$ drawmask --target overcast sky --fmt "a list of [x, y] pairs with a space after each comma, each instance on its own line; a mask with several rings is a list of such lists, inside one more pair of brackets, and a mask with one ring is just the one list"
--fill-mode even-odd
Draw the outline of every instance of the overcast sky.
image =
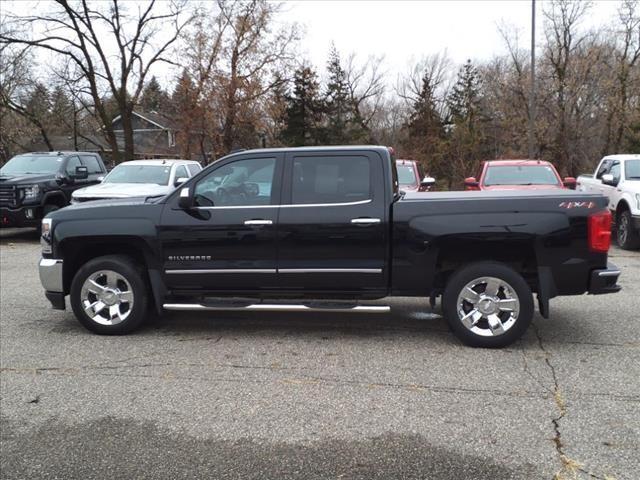
[[[504, 51], [504, 46], [498, 30], [498, 24], [505, 23], [513, 26], [520, 31], [522, 45], [528, 49], [531, 29], [531, 0], [493, 1], [327, 1], [286, 1], [286, 18], [304, 25], [306, 33], [302, 43], [302, 51], [316, 66], [323, 67], [326, 61], [330, 42], [334, 41], [338, 50], [344, 53], [355, 52], [363, 56], [384, 54], [387, 67], [391, 70], [404, 69], [411, 60], [429, 54], [446, 50], [450, 58], [456, 63], [462, 63], [468, 58], [482, 60]], [[590, 16], [584, 27], [604, 25], [612, 21], [619, 5], [618, 1], [595, 1]], [[539, 39], [543, 39], [542, 20], [543, 1], [537, 0], [537, 30]]]
[[[353, 51], [364, 61], [369, 55], [384, 56], [389, 79], [393, 80], [398, 72], [406, 72], [409, 64], [423, 56], [445, 51], [455, 64], [461, 64], [468, 58], [480, 61], [504, 52], [504, 44], [498, 30], [498, 25], [505, 24], [519, 30], [522, 48], [528, 48], [530, 40], [531, 0], [417, 1], [389, 1], [298, 0], [284, 2], [282, 21], [299, 23], [305, 31], [300, 47], [301, 57], [308, 60], [323, 72], [332, 40], [344, 58]], [[592, 1], [593, 7], [584, 27], [597, 27], [612, 24], [620, 2], [616, 0]], [[35, 11], [48, 9], [47, 0], [33, 1], [0, 1], [0, 7], [20, 15], [31, 14]], [[543, 38], [543, 1], [537, 0], [537, 35], [541, 45]], [[163, 68], [155, 72], [162, 80], [170, 81], [175, 74]]]

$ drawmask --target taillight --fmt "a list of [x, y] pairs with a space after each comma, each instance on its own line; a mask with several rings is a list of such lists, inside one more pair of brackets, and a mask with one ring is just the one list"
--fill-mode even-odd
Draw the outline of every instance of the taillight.
[[588, 237], [589, 247], [591, 251], [601, 253], [606, 253], [609, 249], [611, 241], [611, 230], [612, 214], [607, 210], [603, 210], [603, 211], [595, 213], [589, 216], [588, 221]]

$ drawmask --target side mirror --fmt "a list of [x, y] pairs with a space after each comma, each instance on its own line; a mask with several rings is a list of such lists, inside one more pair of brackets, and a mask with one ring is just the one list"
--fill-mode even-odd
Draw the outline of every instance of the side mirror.
[[191, 209], [193, 206], [194, 200], [191, 192], [189, 188], [185, 187], [180, 190], [178, 206], [182, 209], [187, 210]]
[[435, 178], [428, 176], [426, 176], [421, 180], [420, 185], [420, 191], [427, 191], [432, 187], [434, 186], [436, 182]]
[[99, 176], [97, 179], [98, 182], [103, 182], [105, 177], [103, 176]]
[[187, 181], [189, 179], [186, 177], [178, 177], [174, 182], [174, 186], [177, 187], [181, 185]]
[[87, 179], [88, 177], [88, 167], [86, 166], [77, 166], [74, 173], [70, 176], [71, 179], [76, 180], [80, 180]]
[[575, 189], [577, 184], [576, 178], [572, 177], [565, 177], [563, 180], [563, 186], [569, 189]]
[[611, 174], [603, 174], [601, 178], [602, 183], [606, 185], [615, 186], [616, 186], [616, 184], [615, 177]]
[[464, 181], [464, 185], [466, 190], [477, 190], [479, 186], [479, 183], [475, 177], [466, 177]]

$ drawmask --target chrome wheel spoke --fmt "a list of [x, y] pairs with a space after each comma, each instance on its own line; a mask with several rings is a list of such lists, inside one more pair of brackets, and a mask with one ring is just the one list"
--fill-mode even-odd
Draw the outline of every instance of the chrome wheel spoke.
[[90, 286], [88, 286], [88, 291], [97, 295], [104, 293], [106, 291], [106, 287], [102, 285], [101, 285], [94, 280], [90, 279], [89, 282]]
[[85, 307], [85, 311], [90, 317], [94, 317], [96, 315], [106, 307], [106, 305], [101, 301], [98, 301], [91, 303]]
[[499, 289], [501, 285], [499, 280], [495, 278], [488, 278], [486, 281], [486, 288], [484, 294], [489, 296], [493, 296], [493, 297], [497, 296]]
[[518, 301], [514, 298], [508, 298], [506, 299], [502, 299], [497, 302], [500, 311], [511, 312], [515, 311], [518, 305]]
[[468, 313], [461, 318], [462, 323], [469, 329], [470, 329], [476, 325], [478, 321], [482, 318], [482, 314], [475, 309], [473, 309]]
[[105, 273], [106, 282], [107, 286], [113, 289], [117, 289], [117, 285], [118, 275], [114, 272], [109, 271]]
[[503, 324], [500, 318], [497, 315], [494, 314], [487, 316], [488, 323], [491, 331], [493, 335], [499, 335], [505, 332]]
[[465, 287], [461, 295], [464, 300], [475, 306], [475, 305], [479, 300], [480, 299], [480, 295], [472, 289], [468, 287]]
[[120, 301], [125, 303], [129, 303], [129, 304], [133, 302], [133, 292], [131, 291], [124, 291], [119, 293], [119, 297]]

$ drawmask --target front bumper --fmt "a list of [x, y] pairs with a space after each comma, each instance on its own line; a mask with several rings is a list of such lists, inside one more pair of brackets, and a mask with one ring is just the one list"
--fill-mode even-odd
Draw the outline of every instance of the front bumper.
[[19, 207], [14, 209], [5, 207], [0, 208], [0, 227], [37, 227], [40, 223], [42, 215], [40, 207], [36, 205], [37, 206], [27, 206]]
[[607, 268], [594, 270], [591, 273], [588, 294], [601, 294], [614, 293], [620, 291], [622, 287], [616, 283], [621, 272], [614, 264], [608, 263]]
[[640, 232], [640, 215], [635, 215], [633, 216], [632, 217], [632, 224], [635, 230], [639, 232]]
[[63, 260], [55, 259], [41, 258], [39, 265], [39, 274], [41, 283], [45, 290], [45, 295], [52, 305], [54, 309], [65, 309], [63, 274]]

